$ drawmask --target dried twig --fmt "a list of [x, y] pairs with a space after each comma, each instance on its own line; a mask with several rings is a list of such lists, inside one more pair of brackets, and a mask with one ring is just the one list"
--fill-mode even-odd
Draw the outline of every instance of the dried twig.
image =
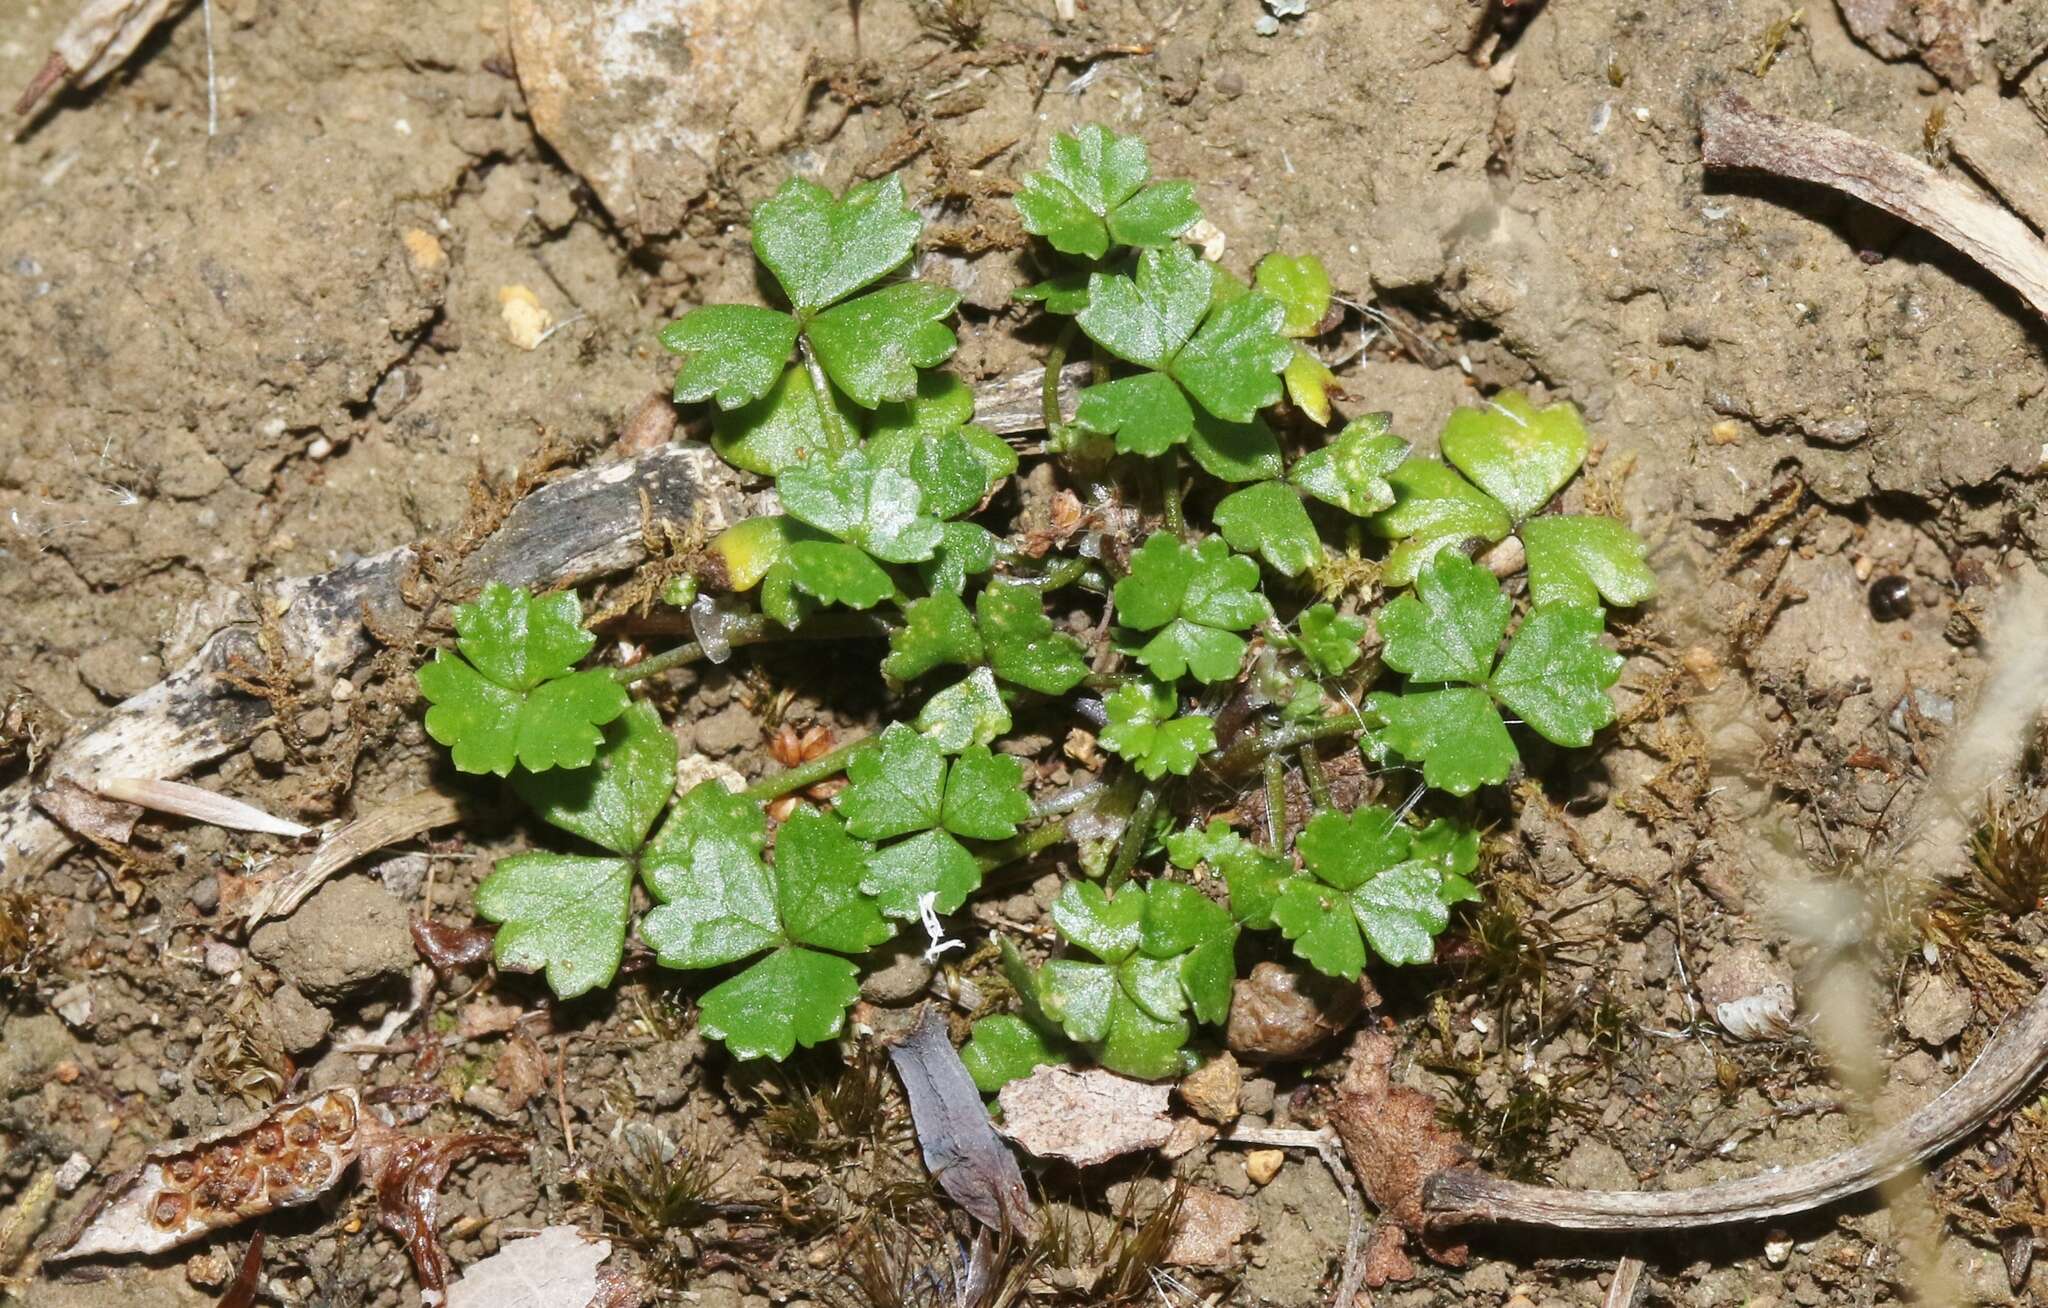
[[1902, 154], [1821, 125], [1755, 111], [1739, 94], [1727, 93], [1707, 107], [1702, 119], [1702, 155], [1708, 169], [1755, 171], [1816, 184], [1848, 194], [1905, 221], [1952, 246], [2011, 287], [2043, 318], [2048, 318], [2048, 248], [2017, 217], [1967, 184]]
[[460, 809], [455, 798], [424, 790], [372, 810], [328, 836], [301, 866], [291, 870], [252, 896], [244, 911], [244, 925], [251, 930], [267, 917], [288, 915], [332, 875], [367, 854], [457, 820]]
[[1602, 1308], [1638, 1308], [1649, 1287], [1645, 1264], [1641, 1259], [1626, 1255], [1619, 1259]]
[[1425, 1188], [1425, 1206], [1446, 1223], [1484, 1221], [1583, 1230], [1655, 1230], [1752, 1221], [1809, 1210], [1876, 1186], [1966, 1137], [2019, 1097], [2048, 1065], [2048, 989], [2004, 1023], [1957, 1084], [1924, 1107], [1853, 1148], [1807, 1163], [1775, 1169], [1757, 1176], [1676, 1191], [1652, 1192], [1559, 1190], [1503, 1180], [1472, 1169], [1447, 1169], [1431, 1177]]

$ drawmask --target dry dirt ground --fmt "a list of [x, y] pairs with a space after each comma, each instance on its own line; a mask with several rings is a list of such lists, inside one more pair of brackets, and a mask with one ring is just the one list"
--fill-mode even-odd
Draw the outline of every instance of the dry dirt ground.
[[[195, 601], [452, 530], [479, 472], [503, 480], [548, 437], [595, 458], [671, 375], [653, 332], [682, 306], [752, 294], [744, 214], [795, 168], [837, 185], [899, 167], [940, 234], [924, 269], [967, 295], [958, 369], [979, 379], [1029, 364], [1035, 345], [1001, 330], [1031, 265], [1000, 196], [1059, 128], [1088, 120], [1146, 134], [1161, 172], [1192, 178], [1238, 272], [1271, 249], [1318, 252], [1347, 301], [1346, 411], [1393, 410], [1400, 433], [1422, 440], [1461, 397], [1512, 383], [1576, 401], [1606, 452], [1575, 494], [1622, 497], [1666, 587], [1625, 638], [1624, 717], [1592, 764], [1528, 785], [1498, 807], [1493, 882], [1448, 965], [1382, 981], [1408, 1082], [1434, 1090], [1495, 1166], [1578, 1186], [1681, 1185], [1820, 1154], [1940, 1092], [2041, 974], [2048, 924], [2029, 885], [2007, 903], [1961, 874], [1930, 897], [1886, 858], [1986, 668], [1973, 623], [2010, 573], [2042, 558], [2044, 331], [2017, 300], [1945, 247], [1822, 191], [1706, 177], [1698, 159], [1699, 107], [1722, 90], [1939, 161], [1954, 90], [1922, 64], [1857, 41], [1831, 1], [1617, 1], [1317, 0], [1261, 36], [1256, 0], [1098, 0], [1056, 25], [1053, 0], [866, 0], [855, 10], [826, 0], [696, 0], [709, 22], [685, 48], [622, 54], [603, 89], [542, 28], [577, 4], [216, 0], [211, 41], [219, 132], [208, 135], [208, 37], [194, 5], [99, 88], [57, 95], [0, 154], [0, 780], [191, 655]], [[406, 997], [410, 914], [460, 923], [492, 853], [530, 840], [481, 790], [476, 824], [340, 878], [285, 925], [242, 939], [228, 909], [285, 846], [190, 824], [145, 822], [132, 849], [85, 851], [7, 892], [11, 925], [42, 931], [42, 953], [0, 991], [0, 1204], [76, 1154], [112, 1172], [153, 1142], [236, 1118], [281, 1075], [442, 1089], [436, 1122], [495, 1125], [530, 1138], [532, 1159], [459, 1171], [443, 1208], [458, 1267], [522, 1228], [598, 1217], [571, 1176], [597, 1174], [648, 1135], [704, 1151], [740, 1203], [679, 1252], [678, 1301], [720, 1308], [834, 1300], [834, 1230], [863, 1192], [783, 1107], [840, 1078], [837, 1055], [803, 1061], [787, 1083], [708, 1051], [689, 1031], [691, 989], [649, 979], [552, 1011], [531, 977], [437, 1004], [386, 1054], [353, 1052]], [[1781, 1224], [1624, 1243], [1477, 1233], [1472, 1263], [1375, 1292], [1379, 1305], [1597, 1304], [1620, 1253], [1649, 1260], [1655, 1303], [1848, 1305], [2012, 1299], [2000, 1242], [2048, 1208], [2048, 1131], [2025, 1111], [1895, 1191]], [[425, 743], [403, 680], [305, 688], [276, 729], [198, 780], [314, 822], [455, 778]], [[1260, 1187], [1233, 1150], [1198, 1148], [1172, 1170], [1249, 1202], [1259, 1224], [1227, 1278], [1193, 1280], [1239, 1304], [1326, 1304], [1343, 1247], [1342, 1196], [1306, 1155]], [[859, 726], [879, 693], [773, 657], [675, 681], [684, 749], [760, 774], [771, 724]], [[360, 1196], [272, 1223], [263, 1296], [292, 1305], [413, 1303], [409, 1266]], [[69, 1308], [214, 1303], [233, 1241], [17, 1286], [23, 1302]], [[26, 85], [68, 13], [64, 4], [0, 0], [0, 88]], [[1246, 1102], [1265, 1121], [1314, 1124], [1328, 1063], [1263, 1071]], [[1774, 978], [1793, 986], [1801, 1016], [1738, 1041], [1712, 1012]], [[557, 328], [530, 351], [509, 339], [500, 290], [527, 287]], [[1878, 623], [1867, 586], [1899, 575], [1911, 613]], [[992, 911], [1028, 927], [1045, 907], [1027, 884]], [[822, 1178], [845, 1194], [791, 1215]], [[987, 10], [970, 44], [945, 21]], [[2022, 1267], [2018, 1298], [2048, 1289]]]

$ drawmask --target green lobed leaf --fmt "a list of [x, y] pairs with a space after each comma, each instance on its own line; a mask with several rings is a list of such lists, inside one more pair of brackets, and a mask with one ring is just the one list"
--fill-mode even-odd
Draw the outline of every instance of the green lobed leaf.
[[1248, 423], [1229, 423], [1203, 412], [1192, 412], [1192, 426], [1188, 440], [1189, 453], [1203, 470], [1218, 479], [1231, 482], [1259, 481], [1279, 477], [1284, 470], [1284, 462], [1280, 446], [1270, 427], [1261, 416]]
[[1539, 605], [1529, 614], [1495, 670], [1491, 684], [1494, 695], [1540, 735], [1556, 744], [1581, 748], [1590, 744], [1594, 733], [1614, 720], [1614, 708], [1606, 692], [1618, 679], [1624, 661], [1621, 655], [1600, 643], [1605, 617], [1601, 609], [1564, 605]]
[[1352, 420], [1328, 445], [1304, 455], [1291, 468], [1288, 479], [1305, 493], [1358, 517], [1369, 517], [1395, 504], [1397, 494], [1388, 479], [1408, 456], [1409, 446], [1389, 431], [1390, 414], [1376, 413]]
[[1137, 630], [1154, 630], [1179, 616], [1196, 563], [1195, 555], [1172, 533], [1160, 532], [1149, 537], [1130, 559], [1129, 573], [1115, 584], [1113, 598], [1118, 621]]
[[934, 895], [933, 907], [940, 915], [956, 911], [981, 884], [982, 872], [974, 856], [947, 831], [932, 829], [875, 850], [869, 855], [860, 885], [863, 893], [872, 897], [883, 915], [907, 922], [921, 918], [920, 902], [927, 893]]
[[1119, 1001], [1128, 1006], [1132, 1001], [1123, 995], [1113, 966], [1070, 959], [1053, 959], [1038, 972], [1038, 996], [1046, 1012], [1071, 1039], [1090, 1044], [1104, 1040], [1108, 1035], [1112, 1010]]
[[1253, 287], [1280, 304], [1284, 309], [1283, 332], [1290, 337], [1305, 337], [1316, 333], [1331, 305], [1331, 286], [1325, 267], [1315, 255], [1290, 256], [1273, 252], [1261, 259], [1254, 271]]
[[770, 269], [800, 315], [814, 312], [885, 276], [909, 260], [923, 222], [908, 208], [900, 177], [892, 176], [852, 187], [841, 199], [807, 179], [791, 178], [753, 213], [753, 244], [758, 258]]
[[1066, 881], [1051, 908], [1052, 920], [1063, 938], [1106, 963], [1119, 963], [1129, 958], [1139, 949], [1146, 898], [1142, 890], [1130, 889], [1111, 897], [1096, 882]]
[[1382, 740], [1402, 755], [1423, 762], [1425, 784], [1461, 797], [1484, 785], [1504, 782], [1519, 756], [1487, 691], [1474, 687], [1453, 687], [1395, 694], [1378, 691], [1368, 697], [1366, 709], [1386, 723]]
[[1217, 504], [1212, 517], [1229, 546], [1245, 553], [1256, 553], [1284, 576], [1297, 576], [1322, 558], [1323, 551], [1319, 535], [1294, 491], [1279, 481], [1265, 481], [1233, 493]]
[[[859, 610], [871, 608], [894, 594], [897, 588], [887, 573], [860, 548], [840, 541], [805, 539], [790, 543], [786, 567], [789, 580], [808, 594], [827, 604], [840, 604]], [[786, 626], [794, 626], [793, 613], [771, 610], [764, 584], [763, 608]]]
[[1350, 894], [1351, 909], [1373, 951], [1391, 964], [1406, 966], [1431, 962], [1434, 957], [1434, 938], [1447, 927], [1450, 907], [1441, 875], [1424, 863], [1407, 863], [1378, 874]]
[[714, 398], [720, 410], [732, 410], [762, 398], [783, 375], [795, 345], [799, 325], [793, 317], [778, 311], [746, 305], [707, 305], [694, 309], [662, 329], [658, 337], [669, 351], [686, 356], [676, 379], [673, 398], [678, 402], [697, 402]]
[[836, 818], [799, 806], [783, 824], [777, 838], [774, 865], [778, 909], [786, 935], [797, 943], [848, 954], [860, 954], [889, 938], [893, 931], [871, 899], [861, 893], [860, 883], [867, 869], [868, 850], [846, 833]]
[[[1089, 338], [1117, 357], [1146, 368], [1164, 371], [1195, 334], [1210, 306], [1213, 270], [1189, 249], [1177, 245], [1143, 250], [1139, 257], [1135, 277], [1097, 272], [1089, 280], [1089, 304], [1075, 318]], [[1245, 412], [1235, 420], [1248, 421], [1251, 415]]]
[[845, 1011], [860, 997], [856, 966], [844, 958], [803, 948], [783, 947], [702, 995], [698, 1025], [705, 1034], [724, 1042], [734, 1057], [744, 1060], [765, 1056], [779, 1061], [788, 1057], [797, 1045], [813, 1046], [837, 1037], [843, 1029]]
[[545, 970], [548, 985], [559, 998], [569, 999], [610, 983], [620, 963], [630, 908], [632, 865], [625, 860], [535, 852], [502, 858], [475, 892], [476, 914], [500, 925], [494, 941], [494, 957], [501, 968], [517, 971]]
[[1378, 805], [1365, 805], [1349, 814], [1326, 811], [1314, 815], [1297, 839], [1297, 847], [1308, 870], [1325, 883], [1347, 892], [1409, 858], [1410, 832], [1393, 811]]
[[1087, 306], [1089, 271], [1082, 269], [1072, 269], [1056, 273], [1052, 277], [1013, 292], [1013, 298], [1021, 302], [1040, 304], [1047, 312], [1061, 316], [1074, 316]]
[[1184, 619], [1175, 619], [1157, 632], [1136, 651], [1136, 656], [1153, 675], [1170, 682], [1190, 674], [1205, 685], [1232, 680], [1236, 676], [1248, 643], [1231, 632]]
[[1009, 1082], [1029, 1075], [1039, 1066], [1064, 1063], [1065, 1059], [1041, 1031], [1016, 1015], [998, 1014], [979, 1019], [973, 1025], [969, 1041], [960, 1050], [961, 1059], [979, 1090], [986, 1094], [996, 1094]]
[[1279, 305], [1263, 295], [1252, 295], [1224, 304], [1208, 314], [1199, 331], [1174, 356], [1168, 371], [1208, 412], [1226, 421], [1250, 422], [1259, 410], [1277, 402], [1284, 388], [1278, 375], [1293, 356], [1294, 348], [1278, 331], [1283, 315]]
[[917, 568], [928, 589], [935, 593], [943, 592], [957, 595], [964, 590], [967, 577], [993, 570], [997, 549], [997, 539], [985, 528], [970, 522], [945, 522], [942, 526], [940, 543], [931, 560], [919, 563]]
[[1382, 659], [1389, 666], [1421, 682], [1485, 683], [1511, 613], [1511, 603], [1491, 573], [1452, 550], [1438, 554], [1416, 579], [1413, 593], [1397, 597], [1381, 610], [1378, 621], [1384, 644]]
[[948, 765], [937, 744], [901, 722], [890, 724], [879, 736], [853, 753], [846, 770], [848, 785], [833, 801], [849, 832], [863, 839], [881, 840], [939, 826]]
[[942, 519], [957, 517], [976, 509], [1001, 480], [1015, 472], [1019, 456], [1007, 444], [983, 429], [969, 426], [922, 438], [912, 456], [909, 471], [924, 494], [924, 510]]
[[1173, 240], [1201, 218], [1188, 182], [1146, 184], [1150, 171], [1145, 144], [1139, 137], [1118, 135], [1092, 123], [1071, 134], [1057, 134], [1051, 144], [1047, 169], [1027, 174], [1015, 199], [1025, 230], [1044, 237], [1060, 252], [1099, 260], [1107, 251], [1112, 240], [1124, 245], [1153, 246]]
[[1645, 563], [1646, 544], [1623, 522], [1609, 517], [1548, 515], [1529, 519], [1520, 530], [1526, 550], [1531, 601], [1538, 605], [1561, 604], [1592, 608], [1604, 601], [1616, 607], [1633, 607], [1655, 596], [1657, 585], [1655, 576]]
[[1503, 391], [1484, 407], [1456, 409], [1447, 421], [1440, 440], [1444, 458], [1505, 507], [1517, 523], [1535, 513], [1570, 480], [1582, 464], [1588, 448], [1588, 437], [1575, 406], [1561, 402], [1537, 411], [1520, 392]]
[[509, 776], [515, 763], [533, 771], [590, 765], [603, 738], [600, 728], [626, 710], [627, 694], [607, 670], [589, 669], [545, 682], [528, 693], [494, 683], [462, 659], [444, 650], [415, 674], [423, 695], [430, 703], [424, 726], [430, 737], [450, 748], [452, 760], [459, 771]]
[[805, 334], [829, 380], [857, 404], [869, 410], [886, 401], [908, 401], [917, 394], [918, 369], [937, 367], [957, 350], [957, 337], [942, 321], [954, 311], [960, 300], [958, 293], [926, 282], [900, 282], [826, 309], [810, 321]]
[[1362, 619], [1339, 615], [1332, 604], [1320, 602], [1300, 612], [1295, 644], [1318, 675], [1328, 677], [1340, 675], [1354, 665], [1361, 656], [1361, 644], [1367, 628]]
[[1120, 989], [1108, 1013], [1107, 1029], [1102, 1040], [1090, 1050], [1104, 1067], [1121, 1075], [1144, 1079], [1158, 1079], [1182, 1075], [1190, 1069], [1194, 1060], [1184, 1047], [1191, 1031], [1186, 1020], [1161, 1021], [1148, 1014]]
[[872, 462], [907, 471], [913, 453], [923, 438], [951, 433], [972, 420], [975, 404], [972, 388], [956, 374], [939, 371], [920, 372], [915, 395], [906, 400], [880, 404], [868, 417], [865, 448]]
[[997, 581], [989, 584], [975, 602], [981, 643], [996, 674], [1004, 680], [1046, 694], [1063, 694], [1082, 681], [1088, 672], [1079, 643], [1057, 630], [1043, 611], [1043, 597], [1036, 587]]
[[957, 835], [980, 840], [1005, 840], [1016, 834], [1018, 824], [1031, 818], [1032, 807], [1025, 789], [1023, 763], [1013, 756], [993, 754], [985, 745], [969, 745], [954, 761], [946, 788], [942, 812], [942, 824]]
[[1212, 819], [1206, 828], [1189, 827], [1168, 837], [1169, 855], [1174, 865], [1188, 870], [1204, 863], [1224, 877], [1232, 914], [1241, 922], [1258, 930], [1272, 927], [1271, 909], [1281, 880], [1291, 871], [1291, 864], [1267, 850], [1260, 849], [1230, 828], [1222, 819]]
[[[808, 372], [801, 365], [788, 368], [763, 396], [739, 408], [713, 413], [711, 444], [723, 459], [737, 468], [766, 476], [776, 476], [832, 446], [825, 425], [825, 415]], [[846, 397], [835, 392], [831, 400], [850, 428], [856, 423]]]
[[855, 450], [831, 460], [816, 459], [785, 471], [776, 482], [785, 510], [797, 520], [856, 546], [878, 559], [899, 564], [930, 558], [943, 536], [939, 522], [922, 510], [922, 491], [915, 480], [894, 468], [874, 465], [863, 451]]
[[1296, 875], [1281, 882], [1272, 909], [1272, 919], [1302, 959], [1326, 975], [1355, 980], [1361, 975], [1367, 959], [1365, 944], [1347, 894], [1314, 878]]
[[618, 854], [631, 855], [639, 850], [674, 790], [678, 755], [676, 744], [657, 712], [650, 705], [635, 703], [609, 725], [595, 762], [586, 768], [514, 773], [512, 786], [543, 819]]
[[1236, 972], [1234, 951], [1240, 928], [1229, 912], [1190, 885], [1161, 879], [1148, 886], [1140, 949], [1151, 957], [1173, 961], [1179, 986], [1198, 1020], [1218, 1025], [1227, 1020]]
[[692, 969], [724, 965], [774, 947], [783, 937], [773, 881], [761, 855], [766, 843], [766, 817], [759, 802], [727, 791], [715, 780], [697, 784], [678, 801], [641, 860], [641, 876], [659, 903], [642, 918], [640, 933], [665, 968]]
[[1118, 453], [1155, 457], [1188, 440], [1196, 429], [1197, 415], [1179, 386], [1167, 374], [1146, 372], [1088, 387], [1081, 393], [1073, 421], [1082, 428], [1100, 435], [1114, 436]]
[[1445, 464], [1433, 460], [1408, 458], [1385, 476], [1396, 497], [1394, 505], [1372, 519], [1371, 526], [1382, 535], [1400, 542], [1383, 562], [1382, 582], [1390, 587], [1407, 586], [1427, 563], [1444, 548], [1475, 540], [1492, 543], [1504, 538], [1513, 527], [1504, 506], [1471, 484]]
[[491, 581], [476, 601], [456, 607], [455, 622], [461, 653], [478, 672], [497, 685], [516, 691], [531, 691], [543, 683], [564, 676], [594, 647], [596, 637], [582, 626], [581, 607], [574, 593], [565, 591], [536, 596], [523, 589]]
[[880, 667], [885, 676], [897, 682], [908, 682], [941, 665], [954, 664], [973, 666], [985, 660], [985, 649], [974, 618], [958, 595], [944, 592], [910, 602], [903, 610], [904, 624], [890, 636], [890, 652]]
[[742, 593], [758, 585], [775, 566], [787, 561], [789, 541], [803, 536], [808, 531], [782, 514], [744, 519], [727, 528], [710, 542], [706, 551], [716, 563], [719, 574], [714, 573], [713, 581], [716, 588]]
[[1012, 718], [996, 687], [993, 672], [986, 666], [970, 672], [966, 678], [934, 694], [917, 716], [914, 725], [947, 753], [957, 753], [971, 745], [986, 745], [1011, 728]]
[[1101, 743], [1154, 781], [1169, 772], [1184, 776], [1190, 774], [1201, 756], [1217, 748], [1211, 718], [1197, 714], [1175, 717], [1176, 698], [1170, 687], [1135, 679], [1113, 689], [1103, 700], [1107, 722], [1098, 734]]
[[1195, 622], [1234, 632], [1250, 628], [1272, 616], [1272, 609], [1259, 589], [1260, 579], [1257, 565], [1248, 558], [1230, 553], [1222, 539], [1206, 537], [1193, 548], [1193, 562], [1180, 608], [1180, 615]]

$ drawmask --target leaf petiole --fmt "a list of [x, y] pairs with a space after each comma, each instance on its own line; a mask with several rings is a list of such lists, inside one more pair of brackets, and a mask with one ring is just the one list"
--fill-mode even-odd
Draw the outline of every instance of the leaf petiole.
[[859, 439], [846, 422], [844, 416], [833, 401], [833, 390], [817, 359], [807, 334], [798, 337], [799, 351], [814, 393], [831, 454], [836, 455], [857, 447]]

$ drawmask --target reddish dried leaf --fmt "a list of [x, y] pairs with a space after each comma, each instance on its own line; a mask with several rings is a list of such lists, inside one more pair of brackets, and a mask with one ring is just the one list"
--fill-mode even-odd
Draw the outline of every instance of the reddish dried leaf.
[[[1390, 1071], [1396, 1049], [1391, 1037], [1367, 1030], [1354, 1039], [1332, 1119], [1353, 1169], [1382, 1216], [1382, 1229], [1390, 1223], [1419, 1240], [1430, 1258], [1450, 1266], [1463, 1266], [1468, 1255], [1465, 1246], [1429, 1228], [1423, 1201], [1423, 1184], [1438, 1171], [1472, 1164], [1471, 1150], [1460, 1136], [1439, 1126], [1436, 1097], [1416, 1089], [1390, 1084]], [[1391, 1254], [1381, 1254], [1382, 1266], [1394, 1267]], [[1399, 1253], [1399, 1233], [1383, 1237], [1396, 1242], [1393, 1252]]]
[[526, 1156], [526, 1145], [511, 1135], [487, 1133], [461, 1133], [382, 1141], [365, 1148], [363, 1155], [364, 1178], [378, 1194], [380, 1226], [404, 1242], [414, 1264], [416, 1277], [424, 1294], [445, 1295], [450, 1264], [437, 1232], [440, 1189], [455, 1164], [476, 1153], [512, 1161]]
[[458, 927], [441, 924], [427, 918], [413, 918], [411, 932], [417, 953], [437, 974], [443, 976], [482, 964], [490, 958], [495, 936], [496, 927]]
[[264, 1233], [259, 1227], [252, 1236], [234, 1280], [218, 1302], [217, 1308], [254, 1308], [259, 1287]]

